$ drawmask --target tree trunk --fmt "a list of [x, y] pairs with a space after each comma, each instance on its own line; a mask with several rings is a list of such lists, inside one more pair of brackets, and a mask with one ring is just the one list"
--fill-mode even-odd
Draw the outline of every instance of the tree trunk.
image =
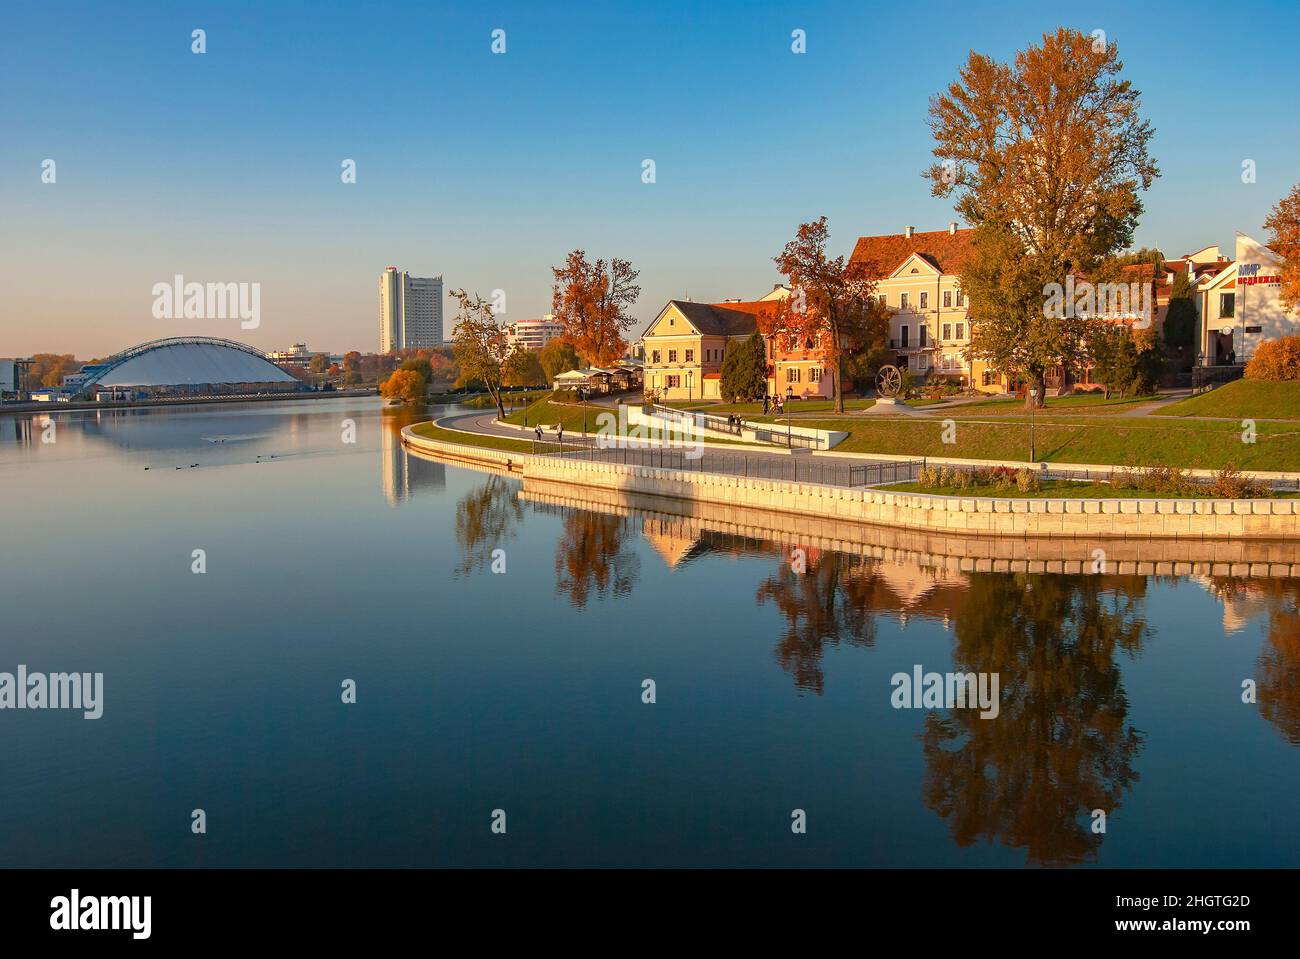
[[844, 405], [840, 378], [838, 368], [838, 358], [829, 365], [828, 371], [832, 379], [832, 387], [835, 413], [840, 414], [844, 414]]

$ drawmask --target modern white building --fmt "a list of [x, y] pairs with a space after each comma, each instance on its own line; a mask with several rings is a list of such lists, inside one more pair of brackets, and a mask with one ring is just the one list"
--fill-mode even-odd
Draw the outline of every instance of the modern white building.
[[510, 325], [507, 332], [508, 348], [512, 351], [518, 346], [530, 351], [536, 352], [541, 350], [552, 340], [561, 335], [563, 331], [562, 324], [556, 321], [553, 314], [549, 314], [539, 319], [525, 319]]
[[429, 349], [443, 344], [443, 277], [419, 278], [390, 265], [379, 278], [380, 353], [386, 353], [400, 349]]
[[1215, 275], [1202, 277], [1197, 286], [1199, 312], [1202, 319], [1200, 348], [1206, 365], [1243, 364], [1251, 358], [1257, 345], [1264, 340], [1297, 333], [1299, 317], [1282, 303], [1280, 272], [1283, 260], [1277, 253], [1251, 237], [1237, 233], [1235, 259]]

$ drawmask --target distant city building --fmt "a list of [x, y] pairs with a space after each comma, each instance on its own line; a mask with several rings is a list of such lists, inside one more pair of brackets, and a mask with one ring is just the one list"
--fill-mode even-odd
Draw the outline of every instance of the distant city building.
[[538, 352], [552, 340], [561, 335], [563, 331], [562, 324], [556, 321], [553, 314], [548, 314], [542, 318], [522, 320], [510, 325], [507, 331], [508, 347], [512, 352], [518, 345], [529, 351]]
[[85, 398], [108, 402], [132, 399], [218, 395], [254, 395], [273, 392], [288, 392], [306, 389], [299, 381], [265, 358], [263, 353], [242, 343], [208, 336], [184, 336], [153, 341], [130, 348], [99, 363], [83, 366], [79, 372], [65, 376], [62, 387], [33, 391], [32, 398], [39, 401], [54, 402]]
[[322, 351], [309, 350], [305, 343], [294, 343], [288, 350], [272, 351], [266, 354], [267, 359], [278, 365], [305, 366], [309, 365], [313, 356], [320, 355], [325, 356], [327, 363], [341, 363], [341, 356]]
[[18, 399], [24, 399], [30, 387], [28, 380], [28, 372], [33, 363], [32, 359], [0, 358], [0, 402], [7, 397]]
[[443, 279], [441, 275], [430, 278], [415, 277], [390, 265], [379, 278], [380, 353], [386, 353], [400, 349], [429, 349], [443, 345]]

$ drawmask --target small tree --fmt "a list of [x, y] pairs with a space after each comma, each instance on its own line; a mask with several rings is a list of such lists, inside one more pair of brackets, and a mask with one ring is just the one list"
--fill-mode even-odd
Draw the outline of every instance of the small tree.
[[426, 395], [426, 381], [415, 372], [411, 370], [400, 369], [393, 372], [390, 377], [380, 386], [380, 395], [385, 398], [399, 400], [410, 403], [422, 400]]
[[1153, 330], [1147, 329], [1129, 333], [1135, 349], [1134, 377], [1131, 386], [1134, 395], [1150, 395], [1157, 391], [1166, 363], [1166, 357], [1161, 340]]
[[498, 322], [490, 301], [486, 301], [476, 294], [472, 296], [462, 289], [452, 291], [451, 295], [458, 302], [458, 313], [455, 321], [453, 339], [453, 352], [460, 369], [460, 380], [480, 383], [488, 392], [497, 408], [498, 416], [503, 418], [505, 414], [502, 396], [503, 368], [508, 348], [506, 331]]
[[502, 374], [504, 386], [523, 387], [546, 385], [547, 379], [537, 354], [518, 345], [510, 354], [503, 365]]
[[541, 351], [538, 358], [547, 383], [553, 382], [555, 375], [577, 369], [582, 365], [581, 360], [573, 346], [570, 342], [561, 337], [550, 340]]
[[1175, 276], [1172, 286], [1164, 324], [1164, 341], [1170, 348], [1178, 350], [1193, 346], [1198, 324], [1198, 316], [1191, 279], [1187, 271], [1180, 271]]
[[723, 398], [743, 401], [752, 401], [764, 395], [767, 388], [766, 365], [766, 344], [762, 335], [756, 332], [745, 340], [730, 339], [725, 349], [720, 374], [720, 392]]
[[1103, 385], [1105, 398], [1109, 398], [1113, 390], [1122, 396], [1134, 381], [1137, 369], [1137, 351], [1129, 328], [1124, 325], [1098, 319], [1093, 321], [1087, 337], [1087, 347], [1092, 363], [1093, 379]]

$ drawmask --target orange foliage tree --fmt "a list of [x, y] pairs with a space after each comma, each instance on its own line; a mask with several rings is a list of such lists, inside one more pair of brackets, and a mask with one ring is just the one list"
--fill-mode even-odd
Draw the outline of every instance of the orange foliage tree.
[[836, 413], [844, 412], [840, 367], [841, 358], [867, 348], [887, 331], [887, 318], [874, 307], [874, 283], [863, 264], [845, 260], [842, 255], [831, 259], [825, 251], [829, 232], [826, 217], [801, 224], [795, 236], [774, 259], [779, 271], [789, 279], [793, 292], [769, 315], [759, 315], [760, 331], [775, 339], [779, 348], [794, 349], [799, 341], [813, 340], [823, 352], [832, 380], [832, 392]]
[[1270, 231], [1270, 248], [1285, 258], [1281, 271], [1282, 286], [1281, 298], [1291, 309], [1300, 311], [1300, 184], [1296, 184], [1287, 195], [1274, 206], [1264, 224], [1265, 228]]
[[589, 262], [580, 248], [569, 254], [563, 267], [553, 268], [554, 279], [552, 311], [563, 329], [563, 337], [589, 362], [598, 365], [614, 362], [621, 357], [626, 347], [622, 334], [637, 321], [627, 311], [639, 297], [640, 287], [635, 282], [639, 274], [628, 261], [618, 258]]
[[1287, 336], [1264, 341], [1256, 348], [1251, 359], [1247, 364], [1244, 374], [1247, 378], [1271, 381], [1293, 381], [1300, 380], [1300, 336]]
[[424, 398], [426, 390], [426, 380], [413, 370], [405, 369], [398, 369], [380, 386], [380, 393], [384, 398], [401, 400], [407, 402], [415, 402]]

